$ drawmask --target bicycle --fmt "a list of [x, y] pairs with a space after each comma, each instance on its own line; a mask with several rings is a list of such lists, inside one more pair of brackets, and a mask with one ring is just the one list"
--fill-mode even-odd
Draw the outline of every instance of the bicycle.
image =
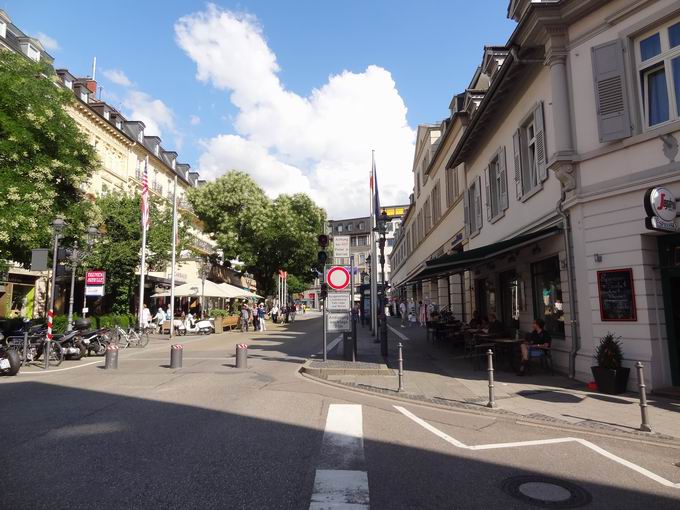
[[[26, 346], [28, 350], [24, 350], [24, 336], [19, 336], [9, 337], [7, 340], [8, 348], [12, 349], [18, 352], [23, 367], [31, 363], [37, 363], [41, 357], [46, 343], [46, 339], [44, 335], [30, 335]], [[49, 367], [57, 367], [62, 363], [64, 356], [61, 346], [58, 342], [58, 337], [50, 343], [49, 363]]]
[[117, 325], [115, 325], [112, 333], [116, 338], [116, 343], [120, 348], [135, 347], [143, 348], [147, 346], [149, 342], [149, 337], [148, 328], [143, 328], [139, 330], [136, 328], [130, 327], [126, 330], [124, 330]]

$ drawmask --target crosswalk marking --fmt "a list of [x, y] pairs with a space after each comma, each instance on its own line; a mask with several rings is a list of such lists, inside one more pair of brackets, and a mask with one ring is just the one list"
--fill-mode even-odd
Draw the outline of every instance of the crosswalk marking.
[[369, 509], [369, 495], [368, 480], [365, 464], [363, 444], [363, 422], [361, 405], [347, 404], [331, 404], [328, 410], [319, 463], [315, 475], [314, 487], [309, 510], [354, 509]]

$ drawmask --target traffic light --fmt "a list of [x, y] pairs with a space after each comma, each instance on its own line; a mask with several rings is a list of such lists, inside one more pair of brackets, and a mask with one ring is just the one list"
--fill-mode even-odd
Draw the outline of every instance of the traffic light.
[[328, 253], [327, 255], [326, 249], [329, 243], [329, 236], [325, 234], [320, 234], [318, 237], [318, 244], [320, 248], [318, 255], [318, 262], [322, 267], [326, 262], [328, 258]]
[[325, 283], [321, 283], [320, 288], [320, 298], [325, 300], [328, 294], [328, 284], [324, 282]]
[[318, 263], [322, 265], [326, 263], [328, 256], [326, 252], [324, 251], [319, 251], [318, 254]]
[[328, 246], [329, 242], [329, 236], [325, 234], [320, 234], [318, 237], [318, 243], [320, 247], [325, 248]]

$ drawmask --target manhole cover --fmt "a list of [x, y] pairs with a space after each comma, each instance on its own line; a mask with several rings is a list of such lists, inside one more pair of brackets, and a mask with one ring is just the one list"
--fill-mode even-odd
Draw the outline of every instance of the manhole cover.
[[504, 480], [502, 488], [504, 492], [520, 500], [538, 507], [553, 509], [567, 509], [581, 507], [591, 502], [591, 495], [584, 489], [567, 481], [550, 478], [535, 476], [518, 476]]

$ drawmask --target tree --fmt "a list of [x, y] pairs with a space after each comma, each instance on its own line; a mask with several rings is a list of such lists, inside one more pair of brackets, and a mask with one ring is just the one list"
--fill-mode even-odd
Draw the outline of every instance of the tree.
[[[102, 307], [115, 313], [128, 313], [133, 310], [135, 292], [139, 283], [139, 277], [136, 273], [140, 265], [141, 242], [140, 194], [109, 194], [98, 199], [97, 205], [101, 213], [103, 235], [90, 256], [85, 263], [87, 267], [102, 269], [107, 271], [107, 291]], [[147, 263], [150, 270], [164, 270], [171, 258], [172, 226], [172, 208], [160, 198], [150, 196], [150, 225], [147, 235]], [[180, 216], [178, 223], [180, 241], [177, 252], [188, 247], [187, 219]]]
[[272, 201], [247, 173], [232, 171], [201, 187], [190, 190], [189, 199], [196, 213], [224, 253], [225, 261], [237, 259], [244, 263], [245, 269], [255, 277], [260, 293], [272, 294], [275, 286], [274, 275], [279, 268], [298, 276], [303, 284], [311, 280], [311, 270], [317, 263], [316, 236], [322, 231], [326, 213], [304, 194], [282, 195]]
[[91, 204], [84, 203], [80, 185], [89, 178], [97, 161], [94, 149], [66, 111], [74, 100], [72, 93], [55, 84], [56, 77], [49, 66], [31, 61], [20, 55], [7, 51], [0, 51], [0, 190], [0, 261], [29, 262], [32, 248], [50, 246], [52, 220], [59, 215], [64, 217], [74, 233], [93, 216]]

